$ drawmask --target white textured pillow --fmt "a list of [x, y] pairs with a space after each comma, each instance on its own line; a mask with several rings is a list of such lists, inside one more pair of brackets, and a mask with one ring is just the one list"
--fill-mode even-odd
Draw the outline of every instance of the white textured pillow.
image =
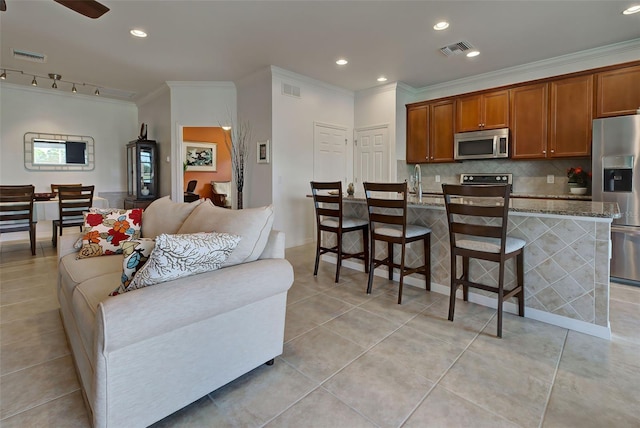
[[171, 201], [168, 195], [152, 202], [143, 212], [142, 221], [143, 225], [142, 232], [142, 237], [152, 239], [161, 234], [175, 234], [182, 225], [185, 220], [192, 212], [197, 207], [201, 204], [203, 200], [198, 200], [191, 203], [178, 203]]
[[274, 220], [273, 209], [271, 205], [259, 208], [232, 210], [215, 206], [208, 200], [195, 209], [184, 222], [177, 233], [193, 233], [205, 231], [209, 232], [214, 231], [240, 235], [242, 239], [235, 251], [231, 254], [223, 266], [228, 266], [257, 260], [262, 253], [267, 243]]
[[162, 234], [156, 237], [155, 246], [146, 263], [140, 268], [124, 291], [129, 291], [180, 278], [219, 269], [227, 258], [236, 247], [241, 238], [240, 236], [213, 232], [215, 233], [201, 233], [181, 235], [172, 235]]

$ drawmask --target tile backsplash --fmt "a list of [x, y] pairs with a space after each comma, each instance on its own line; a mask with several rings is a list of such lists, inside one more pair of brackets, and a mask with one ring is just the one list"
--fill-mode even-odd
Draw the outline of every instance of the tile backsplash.
[[[579, 158], [575, 159], [567, 159], [520, 161], [516, 161], [508, 159], [496, 160], [472, 160], [454, 163], [434, 164], [421, 164], [423, 192], [442, 192], [441, 183], [458, 184], [462, 173], [513, 173], [513, 192], [518, 194], [555, 195], [569, 194], [568, 181], [566, 174], [567, 168], [579, 166], [591, 172], [591, 158]], [[414, 164], [408, 164], [403, 160], [397, 160], [398, 181], [408, 180], [414, 169]], [[554, 175], [554, 184], [547, 183], [547, 175]], [[435, 181], [436, 175], [440, 175], [440, 182]]]

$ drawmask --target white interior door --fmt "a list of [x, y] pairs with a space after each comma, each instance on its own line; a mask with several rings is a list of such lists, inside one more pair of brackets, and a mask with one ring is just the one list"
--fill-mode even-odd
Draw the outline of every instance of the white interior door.
[[313, 176], [315, 181], [342, 181], [346, 186], [346, 164], [347, 128], [315, 122], [314, 125], [314, 165]]
[[387, 182], [389, 178], [389, 151], [388, 126], [384, 126], [364, 128], [356, 130], [356, 139], [354, 142], [354, 161], [355, 165], [354, 170], [355, 175], [354, 179], [354, 183], [358, 186], [367, 181], [372, 182]]

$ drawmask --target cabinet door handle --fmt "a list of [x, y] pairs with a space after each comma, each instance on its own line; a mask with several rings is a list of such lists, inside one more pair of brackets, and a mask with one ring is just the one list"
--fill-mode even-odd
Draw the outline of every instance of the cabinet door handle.
[[556, 151], [552, 149], [551, 152], [552, 153], [554, 153]]
[[546, 150], [543, 150], [542, 153], [545, 154], [546, 154]]

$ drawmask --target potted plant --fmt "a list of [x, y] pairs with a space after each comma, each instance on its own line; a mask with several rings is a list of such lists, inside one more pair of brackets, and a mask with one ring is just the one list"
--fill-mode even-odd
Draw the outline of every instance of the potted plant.
[[587, 172], [580, 166], [576, 167], [571, 167], [567, 169], [568, 184], [570, 189], [570, 192], [576, 194], [586, 194], [588, 189], [591, 178], [591, 172]]
[[251, 129], [248, 121], [241, 121], [235, 126], [231, 121], [231, 130], [225, 133], [225, 144], [231, 155], [232, 166], [237, 192], [237, 209], [243, 209], [243, 193], [245, 169], [249, 154], [249, 147], [251, 136]]

